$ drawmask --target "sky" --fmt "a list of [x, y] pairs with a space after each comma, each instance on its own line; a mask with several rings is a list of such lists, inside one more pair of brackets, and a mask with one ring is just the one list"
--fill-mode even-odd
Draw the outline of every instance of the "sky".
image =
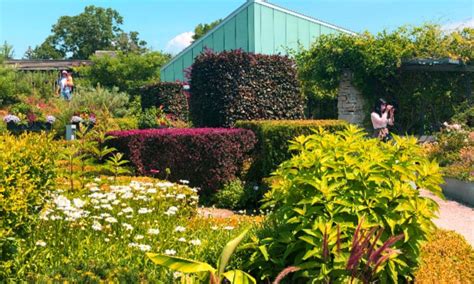
[[[175, 54], [189, 44], [195, 26], [200, 23], [208, 23], [220, 18], [224, 18], [247, 0], [60, 0], [0, 0], [0, 44], [6, 42], [14, 47], [14, 58], [22, 58], [28, 46], [34, 47], [42, 43], [47, 36], [51, 34], [51, 28], [62, 15], [74, 16], [81, 13], [85, 6], [93, 5], [117, 10], [124, 19], [124, 24], [120, 27], [125, 31], [138, 31], [141, 39], [146, 40], [151, 50], [161, 50]], [[270, 0], [268, 1], [289, 9], [356, 32], [368, 31], [374, 34], [385, 29], [392, 30], [402, 25], [419, 25], [427, 22], [440, 24], [446, 29], [451, 30], [463, 26], [474, 27], [474, 0]]]

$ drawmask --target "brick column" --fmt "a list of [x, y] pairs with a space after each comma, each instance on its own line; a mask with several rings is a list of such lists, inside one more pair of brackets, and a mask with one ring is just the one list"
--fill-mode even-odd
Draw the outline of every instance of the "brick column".
[[362, 96], [360, 91], [355, 87], [352, 84], [353, 73], [349, 70], [345, 70], [342, 75], [338, 90], [338, 119], [344, 120], [356, 125], [363, 126], [363, 122], [366, 115], [364, 107], [365, 103], [365, 100]]

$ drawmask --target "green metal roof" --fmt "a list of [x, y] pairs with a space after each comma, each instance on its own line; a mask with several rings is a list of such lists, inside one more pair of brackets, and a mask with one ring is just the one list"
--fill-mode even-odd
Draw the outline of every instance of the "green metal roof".
[[200, 54], [205, 47], [212, 49], [217, 52], [226, 50], [241, 49], [248, 52], [268, 54], [286, 54], [288, 48], [296, 49], [300, 43], [303, 47], [308, 48], [313, 41], [322, 34], [339, 33], [356, 34], [351, 31], [289, 10], [262, 0], [248, 0], [227, 17], [218, 25], [178, 54], [161, 69], [161, 81], [184, 81], [184, 70], [193, 64], [194, 58]]

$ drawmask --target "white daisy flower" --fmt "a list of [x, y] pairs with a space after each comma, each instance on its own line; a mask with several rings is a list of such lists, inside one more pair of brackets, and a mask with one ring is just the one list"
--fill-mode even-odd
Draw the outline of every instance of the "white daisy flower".
[[166, 249], [164, 253], [164, 254], [169, 255], [175, 255], [176, 253], [177, 252], [173, 249]]
[[45, 247], [46, 246], [46, 242], [42, 241], [44, 240], [39, 240], [34, 244], [37, 246]]
[[159, 229], [155, 229], [151, 228], [147, 230], [148, 234], [152, 235], [156, 235], [160, 233]]
[[123, 223], [122, 225], [124, 226], [127, 231], [132, 231], [133, 230], [133, 226], [127, 223]]
[[186, 229], [184, 228], [186, 227], [178, 226], [175, 228], [175, 232], [185, 232]]
[[100, 231], [102, 230], [102, 226], [99, 222], [95, 221], [94, 222], [92, 226], [92, 229], [96, 231]]
[[86, 202], [78, 198], [74, 198], [73, 201], [74, 206], [77, 208], [82, 208], [85, 204]]
[[105, 220], [106, 222], [111, 223], [117, 223], [118, 222], [116, 218], [112, 217], [107, 217]]
[[189, 243], [193, 245], [197, 246], [201, 245], [201, 241], [198, 239], [194, 239], [196, 240], [191, 240]]

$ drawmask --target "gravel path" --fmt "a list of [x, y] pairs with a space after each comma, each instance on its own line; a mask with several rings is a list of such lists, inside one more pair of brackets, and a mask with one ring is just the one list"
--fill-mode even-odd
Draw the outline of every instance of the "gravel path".
[[429, 197], [436, 201], [439, 205], [440, 209], [438, 218], [432, 221], [439, 227], [443, 229], [449, 230], [453, 230], [460, 234], [464, 236], [469, 243], [474, 247], [474, 209], [459, 203], [455, 201], [447, 200], [443, 200], [429, 192], [422, 189], [422, 196]]

